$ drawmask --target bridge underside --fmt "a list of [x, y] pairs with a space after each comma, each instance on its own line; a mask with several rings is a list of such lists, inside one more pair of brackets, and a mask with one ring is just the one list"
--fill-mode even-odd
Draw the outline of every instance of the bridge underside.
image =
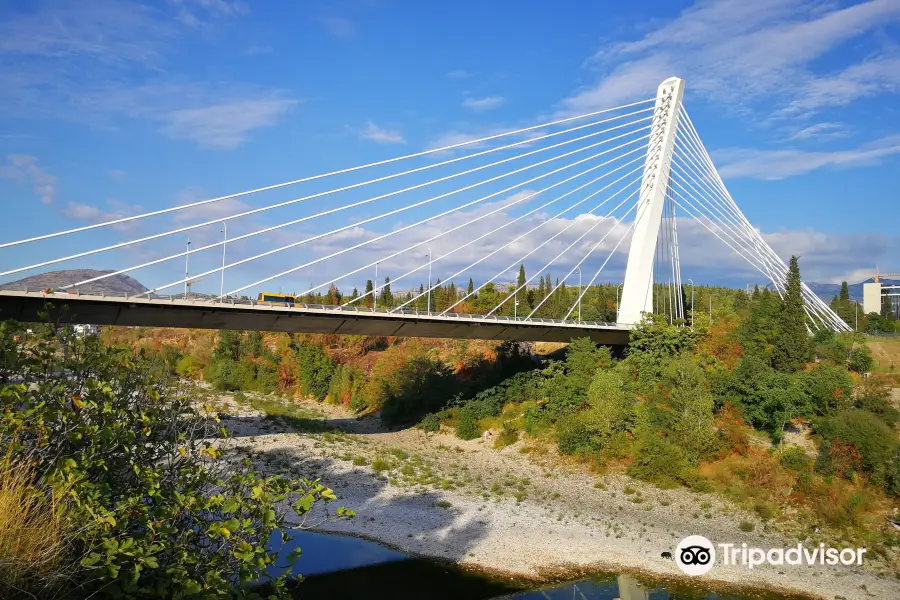
[[[14, 319], [25, 322], [41, 322], [48, 319], [53, 322], [100, 325], [269, 331], [295, 333], [328, 333], [332, 334], [527, 341], [568, 342], [585, 336], [599, 344], [619, 346], [628, 344], [629, 332], [627, 328], [611, 326], [607, 328], [573, 323], [535, 323], [440, 316], [376, 313], [363, 311], [347, 313], [333, 310], [296, 307], [232, 305], [179, 300], [117, 299], [92, 296], [48, 296], [32, 293], [0, 292], [0, 319]], [[41, 312], [47, 312], [48, 318], [41, 318]]]

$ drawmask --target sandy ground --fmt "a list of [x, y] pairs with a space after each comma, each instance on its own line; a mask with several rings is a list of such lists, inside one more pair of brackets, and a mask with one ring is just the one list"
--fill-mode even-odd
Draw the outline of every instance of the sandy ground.
[[[221, 397], [224, 424], [234, 432], [236, 451], [252, 458], [264, 471], [321, 477], [340, 497], [340, 504], [357, 511], [357, 518], [347, 521], [326, 521], [315, 528], [351, 534], [379, 541], [411, 554], [448, 559], [469, 566], [538, 581], [547, 581], [591, 571], [641, 571], [665, 579], [683, 579], [675, 563], [660, 556], [688, 535], [700, 534], [715, 542], [764, 548], [797, 546], [798, 539], [785, 539], [757, 518], [714, 495], [703, 495], [684, 490], [661, 490], [619, 475], [599, 477], [549, 455], [530, 452], [522, 441], [498, 451], [484, 440], [463, 441], [446, 434], [425, 434], [415, 428], [387, 433], [373, 417], [359, 421], [340, 407], [312, 403], [307, 406], [338, 433], [301, 433]], [[750, 571], [740, 566], [725, 566], [720, 563], [702, 578], [704, 586], [716, 583], [808, 594], [826, 599], [900, 599], [900, 579], [892, 575], [876, 575], [877, 561], [858, 566], [761, 566]], [[743, 520], [754, 525], [753, 532], [743, 532], [739, 526]], [[820, 541], [811, 537], [803, 543], [809, 548], [817, 547]]]

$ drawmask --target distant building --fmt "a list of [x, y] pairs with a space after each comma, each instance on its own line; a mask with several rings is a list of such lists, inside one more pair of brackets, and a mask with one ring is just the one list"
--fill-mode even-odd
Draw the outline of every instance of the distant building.
[[75, 332], [79, 337], [83, 337], [89, 335], [96, 335], [100, 333], [100, 328], [96, 325], [76, 324], [73, 328]]

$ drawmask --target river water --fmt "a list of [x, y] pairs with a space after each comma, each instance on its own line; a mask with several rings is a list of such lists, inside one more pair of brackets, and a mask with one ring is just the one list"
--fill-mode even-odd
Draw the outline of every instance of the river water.
[[305, 580], [292, 587], [293, 597], [305, 600], [381, 600], [486, 600], [491, 599], [522, 600], [780, 600], [785, 597], [770, 595], [718, 595], [701, 589], [673, 589], [642, 582], [629, 575], [609, 574], [592, 578], [535, 588], [519, 581], [501, 579], [470, 571], [451, 564], [411, 557], [377, 543], [348, 536], [306, 532], [292, 532], [294, 538], [284, 552], [298, 546], [304, 550], [293, 571], [303, 574]]

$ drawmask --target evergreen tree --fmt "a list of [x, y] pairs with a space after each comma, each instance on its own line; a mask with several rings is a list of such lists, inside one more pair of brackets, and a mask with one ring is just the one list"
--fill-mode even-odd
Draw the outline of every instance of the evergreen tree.
[[426, 295], [424, 285], [420, 283], [420, 286], [417, 300], [416, 301], [416, 306], [417, 310], [425, 310], [426, 300], [427, 302]]
[[537, 296], [536, 300], [539, 302], [544, 298], [545, 294], [545, 282], [544, 277], [545, 276], [541, 275], [539, 281]]
[[779, 335], [775, 343], [772, 356], [773, 367], [781, 372], [792, 373], [800, 371], [809, 358], [809, 337], [806, 325], [799, 267], [797, 256], [791, 256], [786, 287], [779, 317]]
[[355, 286], [352, 291], [351, 300], [355, 300], [359, 295], [358, 290]]
[[372, 280], [366, 280], [365, 290], [366, 298], [364, 299], [363, 304], [368, 307], [371, 307], [373, 302], [374, 297], [372, 293], [373, 291], [373, 285]]
[[467, 295], [471, 296], [474, 292], [474, 284], [472, 278], [470, 278], [468, 284], [467, 291]]
[[841, 287], [839, 299], [842, 302], [849, 302], [850, 300], [849, 290], [848, 286], [847, 281], [843, 281]]
[[393, 299], [390, 287], [390, 278], [385, 276], [385, 283], [383, 288], [379, 297], [379, 302], [382, 306], [387, 307], [391, 307], [393, 304]]
[[520, 265], [520, 269], [518, 275], [516, 288], [524, 288], [527, 279], [526, 274], [524, 269], [524, 265]]

